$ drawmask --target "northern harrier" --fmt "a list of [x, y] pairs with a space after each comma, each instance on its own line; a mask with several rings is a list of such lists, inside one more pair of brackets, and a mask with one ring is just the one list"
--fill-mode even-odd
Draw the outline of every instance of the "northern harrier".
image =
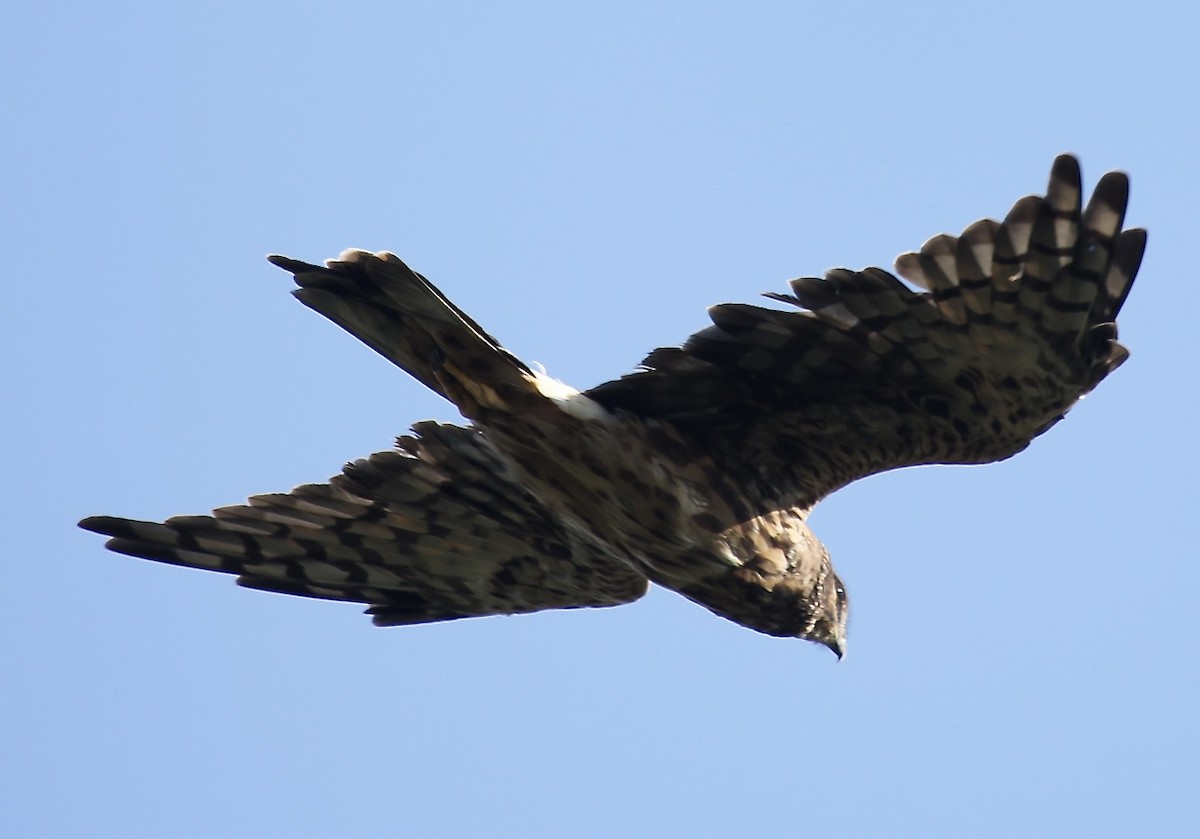
[[712, 323], [678, 348], [657, 349], [633, 373], [581, 393], [528, 367], [395, 255], [351, 250], [322, 267], [275, 255], [270, 262], [294, 274], [299, 301], [335, 322], [459, 408], [470, 427], [420, 422], [390, 450], [350, 464], [329, 482], [250, 498], [248, 504], [154, 523], [109, 517], [86, 518], [80, 526], [108, 536], [113, 551], [175, 564], [230, 573], [250, 588], [367, 604], [376, 625], [409, 624], [476, 616], [622, 604], [638, 599], [652, 580], [751, 630], [818, 641], [842, 656], [848, 605], [842, 583], [806, 521], [816, 502], [857, 478], [912, 464], [992, 462], [1018, 453], [1127, 358], [1114, 322], [1139, 266], [1147, 238], [1143, 229], [1122, 230], [1129, 182], [1123, 173], [1107, 173], [1083, 209], [1078, 161], [1067, 154], [1054, 161], [1046, 196], [1019, 200], [1003, 222], [980, 220], [957, 237], [941, 235], [896, 260], [896, 272], [923, 290], [916, 292], [882, 269], [846, 270], [791, 281], [791, 294], [768, 294], [786, 310], [727, 303], [710, 308]]

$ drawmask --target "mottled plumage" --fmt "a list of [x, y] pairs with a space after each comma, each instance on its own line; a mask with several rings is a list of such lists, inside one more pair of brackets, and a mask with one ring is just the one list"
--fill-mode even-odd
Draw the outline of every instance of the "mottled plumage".
[[1053, 166], [1046, 195], [1019, 200], [1004, 222], [978, 221], [957, 237], [939, 235], [895, 263], [917, 292], [878, 267], [793, 280], [790, 295], [772, 294], [787, 310], [728, 303], [709, 310], [713, 323], [678, 348], [655, 349], [637, 372], [581, 393], [528, 368], [395, 255], [348, 251], [324, 267], [275, 256], [271, 261], [295, 275], [296, 296], [457, 405], [472, 427], [418, 423], [396, 448], [351, 464], [330, 482], [251, 498], [248, 505], [220, 508], [211, 516], [180, 516], [160, 524], [108, 517], [85, 518], [81, 526], [110, 536], [110, 549], [155, 560], [236, 574], [242, 586], [366, 604], [378, 625], [626, 603], [642, 596], [649, 580], [672, 589], [725, 617], [768, 634], [801, 637], [844, 651], [848, 601], [826, 551], [805, 524], [809, 513], [822, 498], [856, 478], [915, 463], [989, 463], [1022, 450], [1127, 357], [1113, 323], [1141, 262], [1146, 232], [1122, 229], [1129, 184], [1122, 173], [1105, 174], [1084, 209], [1077, 160], [1062, 155]]

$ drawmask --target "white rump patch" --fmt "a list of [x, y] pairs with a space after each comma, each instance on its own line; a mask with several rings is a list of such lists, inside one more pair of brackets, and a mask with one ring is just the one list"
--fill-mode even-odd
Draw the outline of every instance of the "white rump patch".
[[535, 364], [531, 381], [541, 394], [552, 401], [564, 412], [578, 419], [589, 421], [604, 419], [609, 414], [605, 408], [576, 389], [559, 380], [548, 375], [540, 364]]

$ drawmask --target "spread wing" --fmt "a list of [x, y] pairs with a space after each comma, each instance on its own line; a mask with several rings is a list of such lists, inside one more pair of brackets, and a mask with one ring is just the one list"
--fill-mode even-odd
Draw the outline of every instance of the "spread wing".
[[648, 580], [622, 561], [581, 540], [514, 479], [506, 465], [476, 430], [424, 421], [413, 428], [417, 435], [399, 438], [397, 451], [378, 453], [349, 465], [327, 484], [302, 485], [287, 493], [253, 496], [246, 505], [220, 508], [211, 516], [176, 516], [161, 524], [110, 517], [86, 518], [80, 526], [112, 537], [106, 545], [114, 551], [173, 564], [236, 574], [242, 586], [283, 593], [368, 604], [376, 625], [411, 624], [473, 616], [522, 613], [548, 609], [617, 605], [635, 600], [645, 592]]
[[1020, 199], [1002, 223], [986, 220], [971, 225], [958, 237], [940, 235], [895, 262], [899, 273], [923, 290], [915, 291], [881, 268], [829, 271], [824, 279], [804, 278], [792, 281], [792, 295], [766, 295], [806, 310], [779, 311], [739, 303], [710, 308], [713, 325], [692, 336], [682, 348], [656, 349], [643, 363], [643, 370], [587, 392], [603, 405], [669, 421], [697, 436], [730, 472], [779, 487], [787, 502], [807, 506], [855, 478], [906, 465], [925, 463], [981, 463], [1005, 458], [1023, 449], [1129, 355], [1116, 338], [1115, 319], [1136, 274], [1146, 242], [1145, 230], [1122, 230], [1129, 184], [1124, 173], [1107, 173], [1083, 209], [1079, 164], [1067, 154], [1055, 161], [1045, 196]]

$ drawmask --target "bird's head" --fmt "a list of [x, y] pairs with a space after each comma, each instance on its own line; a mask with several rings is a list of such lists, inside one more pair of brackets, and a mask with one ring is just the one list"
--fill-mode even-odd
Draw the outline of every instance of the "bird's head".
[[787, 549], [770, 549], [763, 551], [730, 572], [724, 585], [708, 585], [696, 591], [681, 587], [680, 591], [715, 612], [754, 630], [779, 637], [801, 638], [826, 646], [841, 659], [845, 653], [849, 604], [845, 587], [832, 566], [828, 552], [805, 525], [800, 525], [802, 532], [790, 534], [795, 537]]
[[824, 645], [834, 652], [839, 660], [844, 656], [846, 648], [846, 630], [849, 611], [849, 604], [845, 586], [833, 568], [826, 553], [817, 583], [812, 593], [809, 606], [809, 619], [799, 637]]

